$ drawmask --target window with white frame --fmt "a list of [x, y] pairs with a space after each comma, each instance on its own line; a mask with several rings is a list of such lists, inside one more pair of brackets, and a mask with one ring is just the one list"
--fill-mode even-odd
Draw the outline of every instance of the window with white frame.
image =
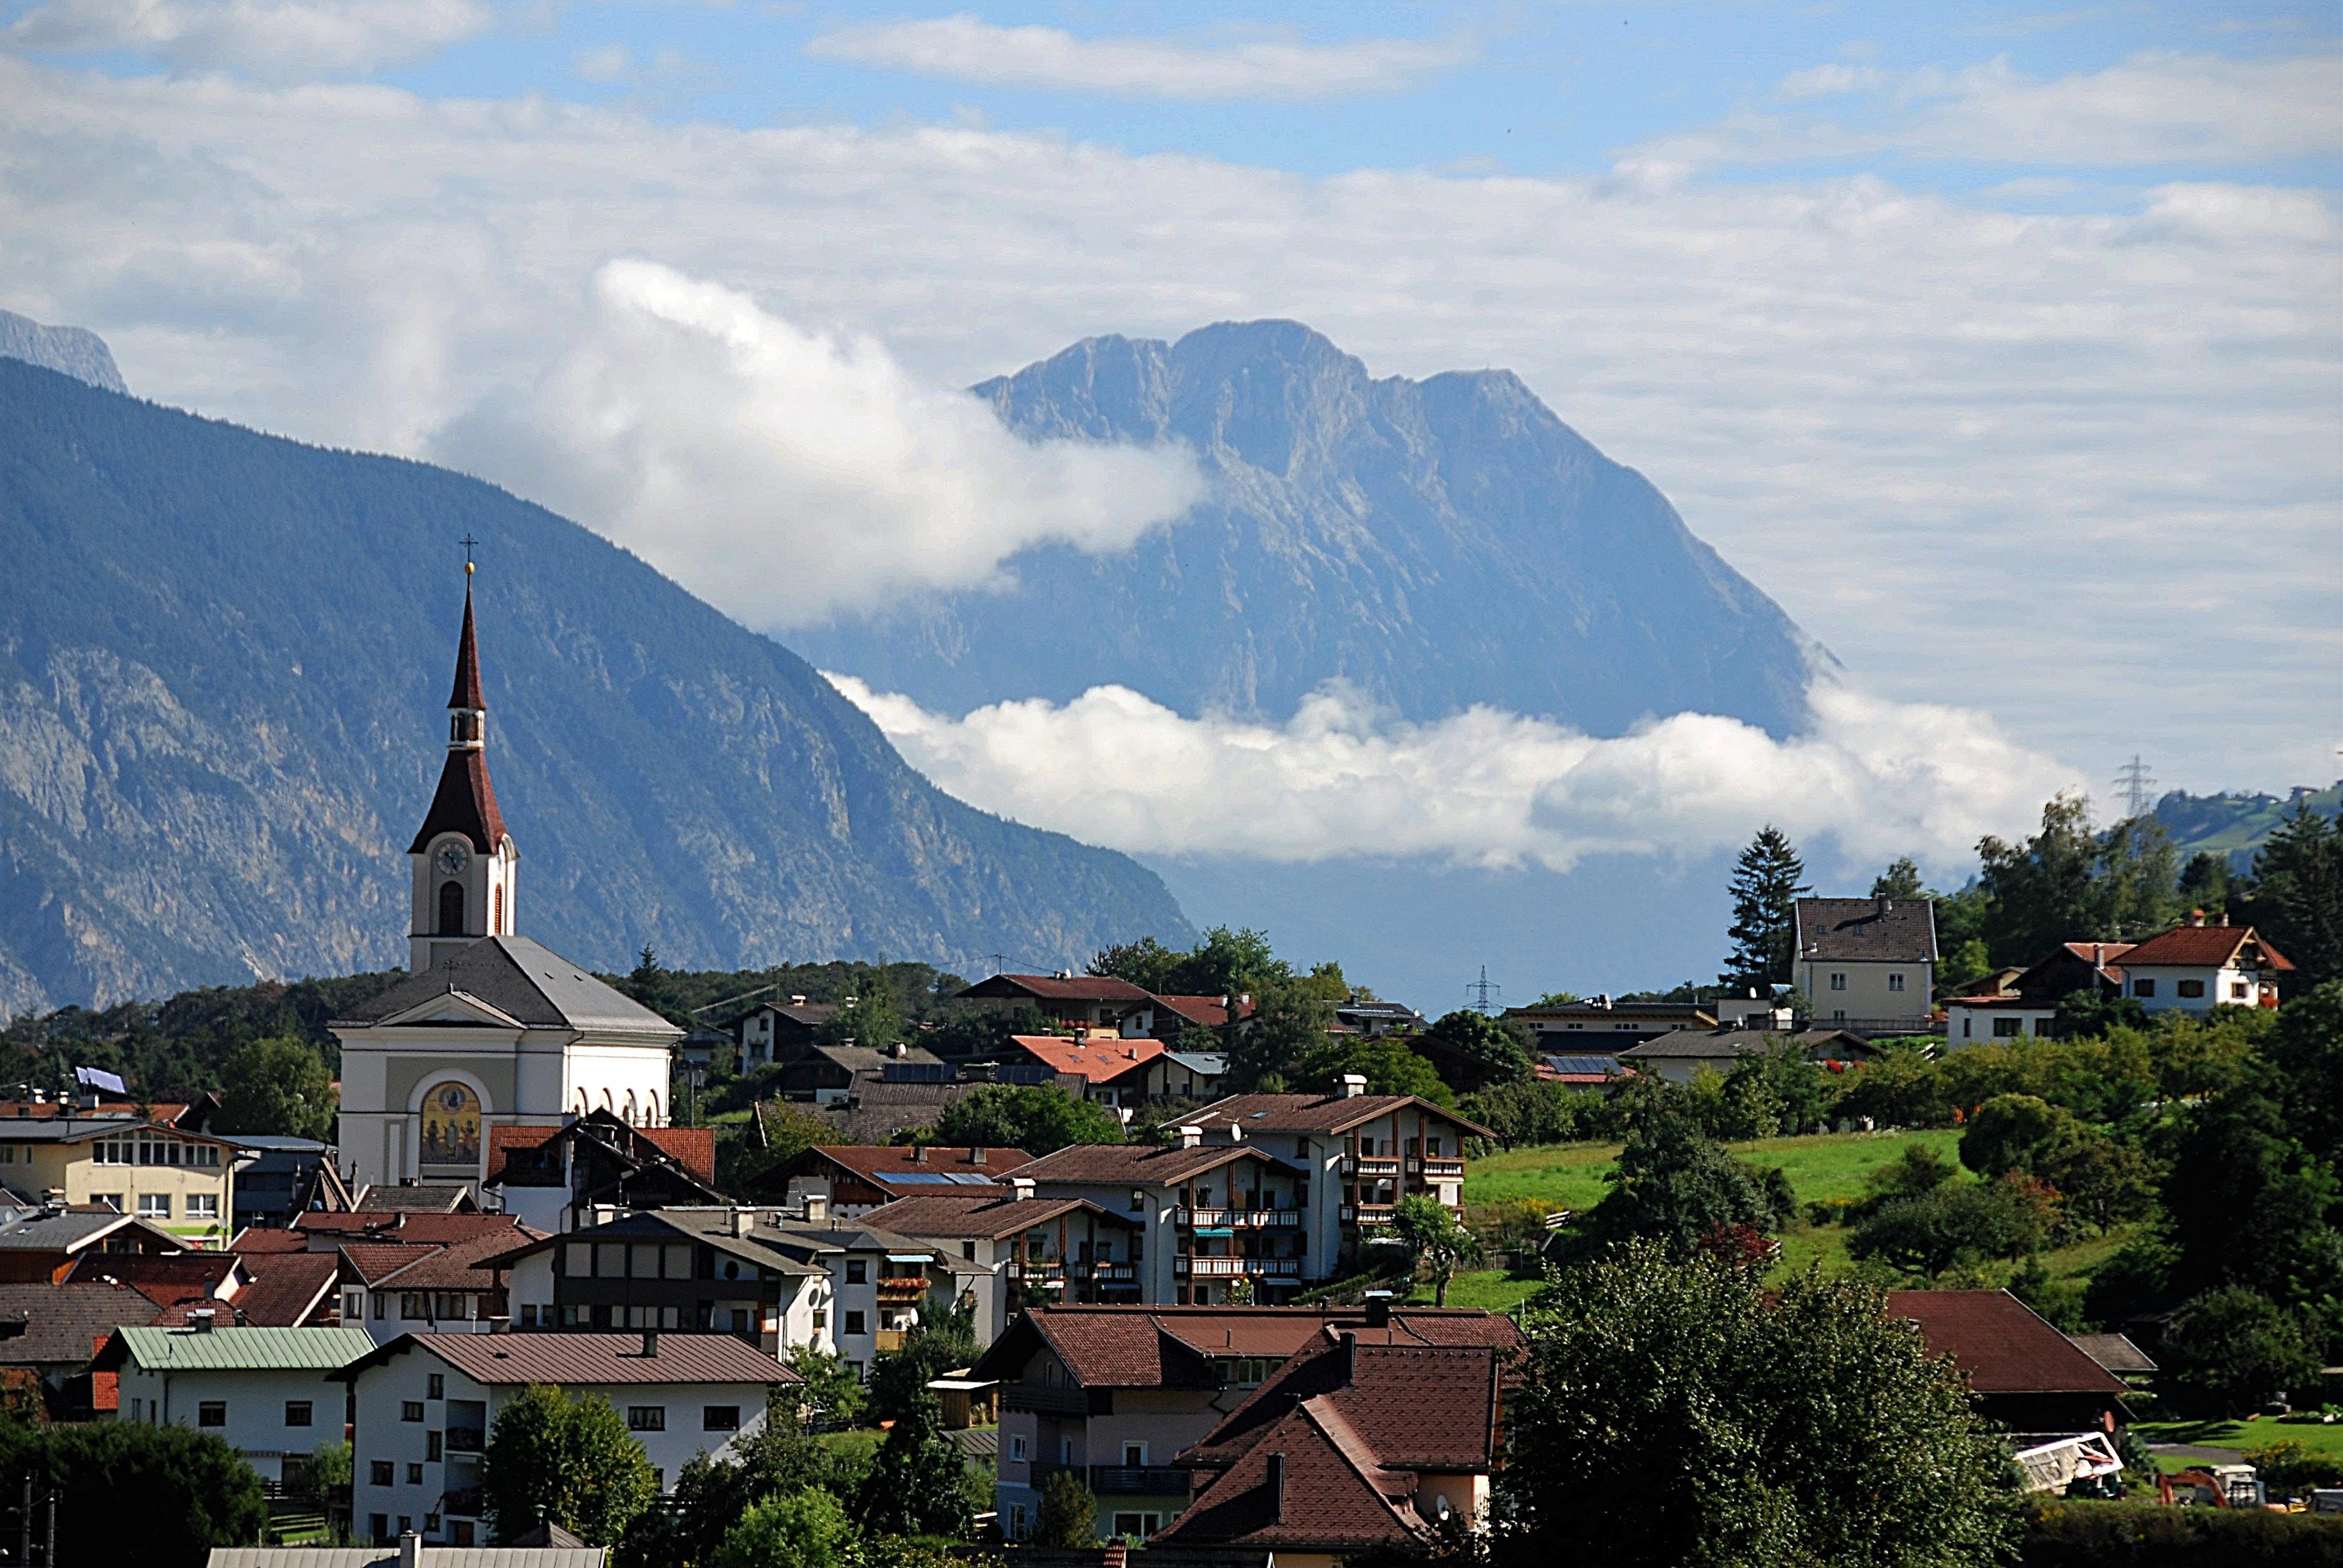
[[1828, 990], [1835, 991], [1845, 991], [1847, 988], [1847, 977], [1845, 971], [1832, 971], [1829, 976]]
[[1888, 974], [1886, 989], [1891, 992], [1903, 992], [1906, 989], [1906, 977], [1901, 971], [1892, 971]]
[[219, 1196], [216, 1193], [189, 1193], [186, 1199], [186, 1216], [192, 1219], [217, 1219], [219, 1212]]
[[136, 1211], [141, 1218], [170, 1218], [172, 1211], [171, 1196], [167, 1193], [149, 1193], [139, 1194]]

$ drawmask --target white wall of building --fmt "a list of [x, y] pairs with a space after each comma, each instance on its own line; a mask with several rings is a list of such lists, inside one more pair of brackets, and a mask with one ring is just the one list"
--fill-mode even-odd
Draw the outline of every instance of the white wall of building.
[[[319, 1446], [342, 1441], [347, 1389], [325, 1371], [214, 1371], [144, 1369], [134, 1361], [125, 1362], [119, 1374], [117, 1420], [155, 1425], [174, 1424], [221, 1436], [267, 1480], [281, 1480], [285, 1456], [306, 1457]], [[205, 1425], [205, 1404], [219, 1404], [223, 1425]], [[307, 1424], [296, 1424], [289, 1406], [307, 1405]]]

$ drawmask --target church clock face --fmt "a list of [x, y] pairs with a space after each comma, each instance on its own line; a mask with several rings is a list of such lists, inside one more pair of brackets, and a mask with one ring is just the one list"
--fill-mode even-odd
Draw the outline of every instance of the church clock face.
[[440, 849], [437, 858], [437, 863], [442, 871], [450, 876], [461, 874], [468, 860], [468, 853], [465, 846], [459, 842], [450, 842]]

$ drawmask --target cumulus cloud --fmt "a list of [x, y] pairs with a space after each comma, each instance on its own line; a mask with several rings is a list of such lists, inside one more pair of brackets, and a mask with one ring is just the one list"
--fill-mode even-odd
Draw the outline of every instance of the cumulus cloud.
[[492, 396], [448, 429], [435, 445], [451, 461], [500, 480], [621, 542], [744, 623], [768, 629], [815, 622], [841, 608], [880, 606], [910, 591], [985, 585], [1006, 556], [1047, 540], [1094, 551], [1118, 549], [1187, 510], [1202, 494], [1198, 467], [1186, 449], [1020, 439], [979, 399], [919, 381], [872, 338], [810, 332], [763, 308], [747, 294], [642, 260], [616, 260], [596, 271], [590, 327], [525, 397]]
[[1791, 74], [1776, 85], [1775, 96], [1787, 101], [1873, 91], [1886, 84], [1887, 75], [1876, 67], [1829, 63]]
[[732, 127], [532, 99], [433, 102], [375, 85], [272, 89], [215, 79], [108, 77], [0, 55], [0, 212], [8, 310], [102, 330], [142, 394], [307, 439], [424, 456], [452, 414], [531, 380], [572, 345], [594, 267], [632, 255], [786, 303], [788, 316], [875, 333], [923, 384], [962, 387], [1101, 331], [1171, 336], [1212, 320], [1279, 315], [1306, 319], [1384, 375], [1509, 366], [1585, 436], [1659, 483], [1696, 530], [1887, 697], [1970, 702], [2070, 757], [2148, 755], [2167, 779], [2197, 788], [2332, 779], [2339, 578], [2333, 498], [2343, 489], [2343, 304], [2334, 198], [2319, 189], [2217, 178], [2077, 194], [2054, 211], [2010, 212], [1985, 196], [1921, 192], [1874, 175], [1674, 183], [1364, 169], [1316, 179], [1202, 156], [1135, 156], [1054, 136], [937, 126]]
[[1460, 44], [1373, 37], [1324, 45], [1267, 38], [1199, 45], [1146, 37], [1080, 38], [1063, 30], [1038, 25], [1000, 26], [966, 13], [941, 18], [849, 26], [818, 35], [806, 47], [813, 55], [979, 84], [1178, 100], [1312, 99], [1403, 91], [1428, 75], [1465, 64], [1475, 51]]
[[410, 61], [489, 30], [497, 15], [490, 0], [49, 0], [30, 9], [9, 27], [8, 40], [18, 47], [73, 52], [121, 51], [151, 57], [171, 65], [274, 77], [357, 72]]
[[994, 704], [953, 719], [840, 674], [828, 678], [878, 724], [910, 760], [950, 792], [999, 814], [1137, 854], [1242, 857], [1281, 862], [1425, 858], [1490, 869], [1532, 864], [1565, 871], [1590, 855], [1633, 854], [1693, 858], [1739, 846], [1763, 820], [1861, 862], [1910, 853], [1946, 871], [1969, 865], [1980, 835], [2023, 830], [2053, 792], [2079, 784], [2074, 771], [2020, 746], [1976, 710], [1892, 702], [1834, 681], [1814, 687], [1812, 732], [1782, 741], [1733, 719], [1686, 712], [1647, 724], [1623, 737], [1598, 739], [1552, 721], [1480, 708], [1433, 723], [1399, 722], [1338, 688], [1322, 689], [1282, 726], [1183, 717], [1126, 687], [1096, 687], [1062, 706], [1040, 699]]

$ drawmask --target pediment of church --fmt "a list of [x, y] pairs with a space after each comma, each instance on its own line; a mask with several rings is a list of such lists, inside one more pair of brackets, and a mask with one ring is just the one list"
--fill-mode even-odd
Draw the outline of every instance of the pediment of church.
[[526, 1025], [508, 1013], [465, 991], [452, 990], [438, 993], [412, 1007], [373, 1021], [377, 1028], [422, 1025], [481, 1027], [503, 1030], [527, 1029]]

